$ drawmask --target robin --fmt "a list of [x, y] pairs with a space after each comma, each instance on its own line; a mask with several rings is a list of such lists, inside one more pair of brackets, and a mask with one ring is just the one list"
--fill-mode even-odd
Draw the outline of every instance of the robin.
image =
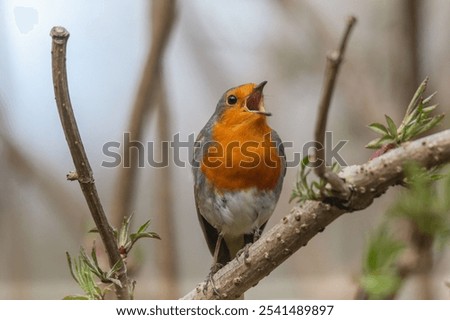
[[225, 92], [217, 104], [216, 110], [198, 136], [195, 144], [193, 168], [195, 200], [199, 221], [213, 259], [212, 274], [223, 266], [250, 244], [257, 240], [274, 210], [282, 189], [282, 184], [286, 169], [286, 163], [283, 145], [279, 135], [267, 124], [267, 117], [272, 115], [265, 110], [263, 90], [267, 80], [257, 85], [252, 83], [232, 88]]

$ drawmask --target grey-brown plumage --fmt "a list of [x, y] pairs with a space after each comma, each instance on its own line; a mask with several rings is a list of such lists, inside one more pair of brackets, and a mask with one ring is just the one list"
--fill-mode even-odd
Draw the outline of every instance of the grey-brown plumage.
[[[259, 236], [273, 212], [280, 195], [286, 168], [284, 149], [278, 134], [267, 125], [266, 118], [270, 114], [265, 111], [262, 90], [266, 82], [259, 85], [248, 84], [230, 89], [221, 98], [214, 113], [198, 136], [195, 145], [193, 167], [195, 200], [198, 218], [210, 251], [215, 258], [214, 262], [223, 265], [235, 257], [236, 253]], [[222, 153], [217, 156], [217, 148], [222, 148]], [[233, 148], [226, 147], [234, 144]], [[218, 240], [223, 239], [217, 246]]]

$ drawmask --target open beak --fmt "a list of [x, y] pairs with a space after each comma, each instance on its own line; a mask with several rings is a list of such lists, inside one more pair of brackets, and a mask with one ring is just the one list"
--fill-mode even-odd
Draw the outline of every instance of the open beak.
[[265, 111], [263, 97], [263, 89], [264, 87], [267, 83], [267, 81], [263, 81], [254, 88], [252, 93], [247, 97], [246, 103], [245, 105], [246, 111], [254, 113], [261, 114], [267, 116], [271, 116], [271, 113]]

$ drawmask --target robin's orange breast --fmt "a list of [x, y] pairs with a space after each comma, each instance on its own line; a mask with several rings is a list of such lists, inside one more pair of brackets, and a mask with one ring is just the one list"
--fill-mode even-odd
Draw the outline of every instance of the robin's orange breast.
[[216, 143], [209, 146], [203, 158], [201, 169], [209, 181], [218, 189], [224, 191], [231, 191], [242, 190], [255, 187], [261, 190], [271, 190], [275, 188], [280, 178], [282, 163], [276, 146], [271, 137], [272, 129], [268, 126], [264, 115], [253, 114], [236, 108], [231, 108], [225, 112], [212, 129], [212, 139]]

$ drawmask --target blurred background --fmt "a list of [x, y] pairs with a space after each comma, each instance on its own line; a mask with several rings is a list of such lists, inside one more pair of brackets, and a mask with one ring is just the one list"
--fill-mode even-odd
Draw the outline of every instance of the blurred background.
[[[450, 90], [450, 3], [445, 0], [302, 1], [298, 0], [267, 1], [177, 1], [172, 12], [171, 1], [2, 0], [0, 4], [0, 207], [0, 299], [61, 299], [64, 295], [82, 293], [70, 275], [64, 252], [77, 255], [81, 246], [90, 248], [95, 237], [86, 233], [94, 226], [78, 183], [66, 181], [66, 173], [74, 168], [56, 110], [51, 75], [51, 27], [61, 24], [71, 33], [66, 56], [71, 97], [80, 132], [93, 169], [101, 199], [111, 221], [117, 226], [122, 212], [134, 213], [134, 228], [151, 218], [150, 229], [158, 233], [163, 240], [141, 240], [129, 258], [132, 275], [137, 281], [136, 299], [179, 298], [205, 279], [212, 261], [197, 220], [187, 148], [179, 152], [185, 166], [176, 166], [172, 160], [167, 168], [153, 168], [149, 164], [130, 173], [120, 167], [107, 169], [101, 162], [112, 160], [102, 150], [105, 143], [115, 141], [122, 143], [123, 133], [138, 127], [140, 142], [155, 141], [154, 159], [161, 159], [160, 140], [170, 140], [178, 132], [181, 141], [187, 141], [190, 134], [197, 134], [212, 114], [219, 98], [228, 89], [242, 83], [268, 81], [265, 91], [266, 108], [274, 115], [268, 120], [284, 140], [294, 143], [287, 151], [288, 160], [312, 137], [327, 53], [338, 45], [348, 15], [353, 14], [359, 19], [349, 42], [332, 103], [328, 124], [335, 140], [349, 140], [340, 153], [349, 165], [366, 162], [372, 152], [363, 146], [376, 136], [367, 129], [369, 122], [382, 122], [386, 113], [399, 122], [418, 85], [426, 76], [430, 77], [429, 92], [438, 91], [435, 101], [440, 103], [441, 112], [449, 112]], [[369, 234], [398, 194], [398, 188], [393, 188], [368, 209], [342, 216], [246, 294], [248, 299], [353, 299], [361, 272], [363, 251]], [[450, 279], [450, 249], [439, 251], [427, 279], [428, 293], [424, 296], [423, 281], [412, 275], [402, 288], [397, 297], [447, 299], [450, 293], [444, 282]], [[288, 168], [281, 199], [267, 229], [278, 222], [293, 207], [288, 202], [298, 168]], [[449, 127], [447, 118], [439, 129]], [[143, 111], [137, 114], [139, 100]]]

